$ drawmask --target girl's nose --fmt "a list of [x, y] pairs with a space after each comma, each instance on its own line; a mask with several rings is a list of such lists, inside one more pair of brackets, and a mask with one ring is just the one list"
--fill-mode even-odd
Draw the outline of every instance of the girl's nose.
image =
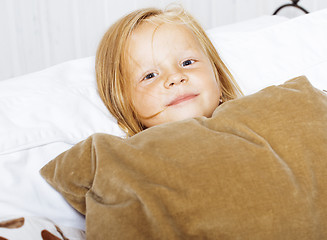
[[169, 75], [166, 81], [165, 82], [165, 86], [166, 88], [170, 88], [180, 84], [182, 83], [186, 83], [188, 82], [188, 78], [184, 75], [181, 73], [176, 73]]

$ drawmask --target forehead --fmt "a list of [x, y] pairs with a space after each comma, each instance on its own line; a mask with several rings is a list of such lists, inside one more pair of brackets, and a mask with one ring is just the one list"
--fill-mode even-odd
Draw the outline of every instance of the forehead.
[[183, 24], [165, 23], [158, 24], [150, 22], [144, 22], [133, 31], [127, 43], [128, 47], [128, 55], [133, 58], [138, 58], [139, 55], [145, 57], [145, 53], [149, 53], [150, 52], [155, 53], [155, 52], [159, 53], [164, 51], [172, 53], [175, 51], [184, 51], [189, 49], [196, 50], [201, 50], [201, 45], [193, 31]]
[[157, 40], [161, 40], [161, 38], [168, 40], [170, 39], [187, 38], [191, 40], [196, 41], [196, 37], [189, 27], [181, 23], [160, 23], [152, 22], [148, 21], [150, 22], [144, 22], [137, 27], [132, 33], [131, 38], [130, 38], [132, 42], [137, 41], [140, 36], [143, 40], [148, 40], [152, 41]]

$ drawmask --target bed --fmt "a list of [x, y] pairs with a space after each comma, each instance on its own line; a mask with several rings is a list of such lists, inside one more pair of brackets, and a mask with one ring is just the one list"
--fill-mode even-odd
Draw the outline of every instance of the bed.
[[[110, 134], [117, 139], [124, 139], [124, 135], [113, 118], [108, 112], [98, 96], [94, 74], [94, 56], [63, 63], [38, 72], [0, 82], [0, 180], [1, 184], [0, 211], [0, 239], [85, 239], [85, 219], [79, 208], [53, 188], [40, 174], [39, 170], [57, 156], [95, 133]], [[292, 19], [276, 16], [265, 16], [240, 23], [208, 30], [208, 34], [217, 48], [219, 53], [239, 84], [245, 95], [250, 99], [262, 89], [272, 85], [279, 85], [290, 79], [305, 75], [314, 88], [322, 92], [327, 89], [327, 10], [322, 10]], [[271, 239], [263, 229], [244, 232], [245, 239]], [[225, 223], [220, 225], [221, 235], [210, 235], [207, 239], [232, 239], [238, 235], [229, 235], [222, 230], [231, 228], [227, 219]], [[327, 135], [321, 135], [323, 149], [327, 147]], [[295, 230], [287, 239], [300, 239]], [[193, 239], [205, 239], [203, 235], [194, 232]], [[325, 239], [327, 235], [316, 234], [312, 239]], [[107, 239], [118, 239], [118, 232], [111, 236], [106, 235]], [[281, 227], [275, 223], [274, 228], [270, 228], [271, 233]], [[136, 239], [151, 239], [143, 236], [152, 236], [145, 234]], [[89, 234], [89, 239], [104, 239], [99, 237], [92, 238]], [[317, 233], [325, 233], [321, 229], [317, 229]], [[326, 116], [326, 107], [321, 118]], [[155, 238], [167, 238], [161, 235]], [[179, 239], [174, 235], [171, 239]], [[322, 149], [320, 154], [326, 153]], [[319, 131], [324, 133], [325, 128]], [[59, 186], [64, 191], [64, 186]]]

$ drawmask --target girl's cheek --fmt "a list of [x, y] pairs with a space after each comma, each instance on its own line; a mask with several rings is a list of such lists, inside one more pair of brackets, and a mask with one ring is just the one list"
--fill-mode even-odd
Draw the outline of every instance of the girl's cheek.
[[148, 85], [149, 86], [142, 86], [137, 89], [137, 94], [136, 92], [137, 100], [138, 102], [142, 103], [151, 101], [151, 99], [155, 97], [158, 93], [156, 92], [156, 88], [152, 86]]
[[152, 81], [152, 82], [145, 86], [144, 88], [144, 92], [148, 93], [146, 94], [154, 95], [159, 94], [160, 90], [159, 81]]

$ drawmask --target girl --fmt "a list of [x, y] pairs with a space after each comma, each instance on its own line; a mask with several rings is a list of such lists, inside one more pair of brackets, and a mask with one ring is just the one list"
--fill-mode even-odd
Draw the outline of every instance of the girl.
[[96, 58], [96, 74], [99, 93], [106, 106], [117, 120], [120, 127], [130, 136], [135, 134], [149, 127], [168, 122], [203, 116], [210, 117], [214, 111], [221, 103], [233, 99], [242, 94], [240, 89], [227, 68], [220, 58], [213, 45], [204, 31], [197, 21], [180, 7], [166, 10], [151, 8], [143, 9], [135, 11], [122, 18], [109, 28], [99, 45]]

